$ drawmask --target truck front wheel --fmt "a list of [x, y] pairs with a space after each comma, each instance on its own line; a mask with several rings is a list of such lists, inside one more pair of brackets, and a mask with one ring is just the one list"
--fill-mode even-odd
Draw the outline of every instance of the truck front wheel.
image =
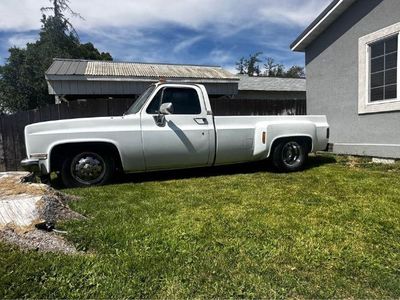
[[305, 144], [300, 142], [296, 140], [284, 140], [286, 141], [279, 142], [275, 148], [274, 147], [272, 158], [274, 166], [280, 171], [287, 172], [293, 172], [301, 170], [306, 162], [308, 155], [307, 148]]
[[63, 162], [61, 173], [61, 178], [65, 187], [80, 187], [102, 185], [109, 181], [114, 173], [115, 169], [115, 164], [113, 159], [106, 153], [87, 151], [89, 152], [82, 152], [72, 155]]

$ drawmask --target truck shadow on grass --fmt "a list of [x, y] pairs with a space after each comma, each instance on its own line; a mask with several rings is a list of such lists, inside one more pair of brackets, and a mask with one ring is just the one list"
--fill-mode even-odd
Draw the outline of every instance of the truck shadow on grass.
[[[136, 183], [156, 181], [164, 181], [186, 179], [207, 177], [211, 178], [220, 176], [246, 174], [252, 174], [262, 172], [279, 173], [270, 161], [266, 160], [267, 161], [261, 161], [223, 166], [209, 167], [190, 169], [184, 169], [143, 173], [123, 174], [117, 175], [108, 185], [131, 183]], [[317, 168], [324, 165], [337, 163], [335, 157], [328, 154], [324, 154], [320, 155], [314, 155], [310, 156], [303, 170], [307, 170]], [[56, 189], [62, 189], [66, 188], [62, 184], [60, 178], [54, 178], [50, 185]]]
[[[228, 175], [249, 174], [264, 172], [278, 173], [270, 161], [260, 161], [256, 162], [231, 165], [202, 168], [177, 170], [163, 171], [145, 173], [135, 174], [123, 174], [117, 177], [109, 184], [135, 183], [157, 181], [163, 181], [185, 179], [205, 177], [215, 177]], [[318, 155], [316, 156], [310, 156], [304, 170], [313, 169], [328, 164], [333, 164], [337, 162], [334, 157], [326, 155]]]

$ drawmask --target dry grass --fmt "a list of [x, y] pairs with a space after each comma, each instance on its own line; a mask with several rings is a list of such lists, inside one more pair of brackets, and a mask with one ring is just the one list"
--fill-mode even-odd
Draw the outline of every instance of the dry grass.
[[2, 196], [3, 197], [25, 194], [35, 196], [41, 196], [45, 194], [48, 190], [48, 186], [43, 184], [21, 183], [22, 177], [28, 173], [22, 173], [16, 172], [18, 173], [11, 173], [8, 175], [4, 175], [0, 177], [0, 201]]

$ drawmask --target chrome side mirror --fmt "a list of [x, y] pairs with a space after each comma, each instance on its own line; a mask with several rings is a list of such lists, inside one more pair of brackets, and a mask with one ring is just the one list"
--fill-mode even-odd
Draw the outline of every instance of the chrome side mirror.
[[161, 104], [159, 111], [159, 114], [166, 115], [174, 114], [173, 113], [174, 111], [173, 104], [169, 102], [167, 103], [165, 103]]
[[163, 127], [167, 124], [166, 123], [165, 115], [167, 115], [173, 114], [174, 109], [173, 108], [173, 104], [171, 103], [163, 103], [160, 107], [158, 115], [154, 117], [156, 122], [157, 126], [162, 127]]

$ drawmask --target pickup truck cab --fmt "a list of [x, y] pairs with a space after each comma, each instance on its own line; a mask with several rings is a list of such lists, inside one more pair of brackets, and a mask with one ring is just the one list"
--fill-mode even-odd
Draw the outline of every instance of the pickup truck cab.
[[191, 84], [157, 83], [150, 86], [138, 99], [123, 116], [64, 120], [38, 123], [26, 126], [25, 135], [27, 158], [21, 163], [26, 169], [39, 171], [40, 175], [45, 176], [54, 171], [59, 172], [64, 184], [69, 187], [97, 185], [103, 184], [110, 180], [117, 169], [126, 172], [143, 172], [189, 168], [205, 167], [254, 161], [263, 161], [270, 157], [275, 165], [280, 171], [294, 171], [301, 170], [306, 161], [308, 153], [327, 149], [329, 134], [329, 127], [325, 116], [214, 116], [211, 107], [207, 92], [203, 85]]

